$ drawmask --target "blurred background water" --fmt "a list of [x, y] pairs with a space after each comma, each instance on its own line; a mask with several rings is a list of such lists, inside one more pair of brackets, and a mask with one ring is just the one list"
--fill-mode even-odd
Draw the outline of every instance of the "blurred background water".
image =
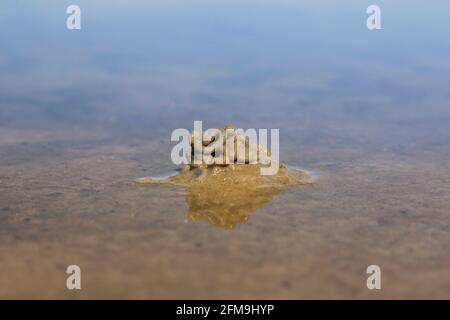
[[[0, 32], [0, 121], [2, 128], [84, 130], [106, 130], [109, 136], [167, 137], [174, 128], [191, 127], [194, 119], [204, 120], [207, 127], [220, 126], [227, 121], [243, 127], [283, 127], [282, 136], [317, 143], [323, 138], [332, 139], [334, 143], [355, 143], [375, 145], [386, 143], [444, 143], [448, 140], [450, 53], [448, 5], [444, 0], [427, 3], [416, 1], [378, 1], [382, 11], [382, 30], [369, 31], [366, 26], [366, 9], [370, 1], [347, 1], [336, 3], [324, 1], [164, 1], [41, 1], [3, 1], [1, 5]], [[68, 31], [65, 26], [66, 8], [72, 3], [80, 5], [82, 12], [82, 30]]]

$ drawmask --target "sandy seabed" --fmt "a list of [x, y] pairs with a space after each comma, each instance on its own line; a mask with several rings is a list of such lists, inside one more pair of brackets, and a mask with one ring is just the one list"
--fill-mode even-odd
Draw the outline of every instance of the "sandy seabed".
[[[175, 186], [138, 186], [131, 181], [136, 177], [161, 173], [171, 168], [167, 163], [168, 153], [161, 151], [161, 142], [135, 142], [131, 144], [81, 144], [41, 140], [26, 144], [13, 133], [0, 147], [2, 155], [0, 163], [0, 298], [65, 299], [115, 298], [162, 299], [176, 298], [198, 299], [411, 298], [450, 298], [450, 166], [445, 157], [437, 158], [425, 153], [418, 157], [405, 156], [400, 153], [368, 154], [344, 148], [330, 152], [324, 148], [312, 148], [303, 152], [301, 165], [320, 174], [320, 178], [311, 186], [290, 189], [274, 198], [269, 204], [250, 214], [248, 220], [229, 230], [218, 228], [205, 221], [191, 221], [187, 215], [188, 209], [184, 193]], [[82, 290], [67, 291], [65, 269], [72, 264], [80, 265], [82, 272]], [[366, 268], [373, 263], [382, 268], [382, 290], [367, 290], [366, 285]], [[297, 157], [293, 151], [284, 154], [288, 163]]]

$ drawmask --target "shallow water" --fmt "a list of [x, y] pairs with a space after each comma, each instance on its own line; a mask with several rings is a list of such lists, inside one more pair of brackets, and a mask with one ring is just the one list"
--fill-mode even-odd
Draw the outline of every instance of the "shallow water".
[[[365, 28], [367, 2], [347, 1], [345, 7], [318, 1], [300, 4], [290, 1], [215, 1], [153, 1], [149, 4], [125, 5], [125, 1], [78, 1], [82, 9], [82, 31], [72, 32], [65, 28], [67, 2], [42, 1], [30, 4], [7, 0], [0, 3], [0, 194], [0, 298], [450, 298], [450, 52], [448, 4], [438, 0], [432, 5], [414, 1], [377, 1], [382, 8], [383, 30], [370, 32]], [[313, 171], [317, 176], [313, 185], [286, 190], [252, 213], [246, 221], [229, 230], [214, 227], [206, 221], [189, 219], [185, 192], [173, 186], [138, 186], [131, 181], [136, 177], [160, 175], [175, 169], [170, 160], [170, 133], [177, 128], [192, 129], [194, 120], [203, 120], [205, 129], [231, 123], [243, 128], [280, 128], [280, 160], [290, 166]], [[67, 291], [65, 268], [74, 263], [82, 268], [82, 291]], [[373, 263], [382, 268], [382, 291], [366, 289], [366, 268]]]

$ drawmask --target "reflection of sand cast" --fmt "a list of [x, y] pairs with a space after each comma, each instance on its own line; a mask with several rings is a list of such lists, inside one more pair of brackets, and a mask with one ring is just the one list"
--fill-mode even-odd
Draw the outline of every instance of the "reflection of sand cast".
[[[171, 175], [163, 179], [149, 178], [141, 178], [134, 181], [146, 184], [167, 183], [186, 187], [188, 192], [186, 198], [189, 207], [188, 216], [192, 221], [205, 220], [214, 225], [225, 228], [232, 228], [238, 224], [247, 220], [250, 213], [266, 205], [276, 195], [280, 194], [289, 186], [300, 185], [308, 183], [305, 172], [298, 170], [290, 171], [283, 165], [276, 164], [276, 173], [272, 175], [261, 175], [261, 169], [265, 165], [257, 164], [251, 164], [247, 163], [242, 164], [234, 163], [222, 165], [186, 165], [181, 173], [177, 175]], [[248, 142], [244, 142], [247, 156], [251, 150], [261, 151], [261, 146], [252, 147]], [[236, 135], [236, 140], [245, 138]], [[194, 145], [191, 139], [192, 150]], [[221, 130], [225, 131], [226, 127]]]
[[249, 214], [258, 209], [263, 207], [271, 201], [273, 197], [281, 193], [289, 186], [308, 184], [305, 173], [301, 171], [289, 171], [285, 166], [281, 166], [277, 174], [272, 176], [266, 176], [260, 175], [260, 165], [233, 165], [235, 166], [200, 168], [191, 170], [187, 168], [179, 174], [163, 180], [157, 180], [150, 178], [137, 179], [136, 182], [153, 184], [158, 183], [167, 183], [182, 186], [187, 188], [186, 200], [189, 207], [188, 212], [189, 219], [194, 221], [205, 220], [214, 225], [224, 228], [232, 228], [248, 219]]
[[283, 183], [288, 182], [287, 176], [277, 181], [266, 179], [257, 172], [252, 175], [252, 170], [260, 170], [250, 166], [241, 166], [233, 170], [216, 170], [216, 174], [212, 174], [205, 183], [197, 183], [190, 186], [186, 200], [189, 206], [189, 218], [194, 221], [199, 220], [205, 220], [214, 225], [225, 228], [232, 228], [248, 219], [249, 214], [258, 209], [263, 207], [271, 201], [274, 196], [280, 194], [285, 187]]

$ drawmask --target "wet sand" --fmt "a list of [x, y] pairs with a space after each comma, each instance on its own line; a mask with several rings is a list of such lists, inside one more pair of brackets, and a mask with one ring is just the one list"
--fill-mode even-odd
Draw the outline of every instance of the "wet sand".
[[[298, 153], [285, 154], [291, 165], [300, 165], [321, 174], [314, 185], [290, 189], [274, 198], [268, 205], [253, 212], [247, 221], [230, 230], [218, 228], [204, 221], [189, 221], [185, 196], [177, 187], [154, 185], [143, 186], [134, 184], [131, 178], [160, 173], [168, 169], [165, 152], [151, 152], [167, 148], [167, 144], [140, 142], [131, 146], [108, 144], [92, 146], [65, 142], [51, 142], [24, 146], [20, 143], [4, 144], [0, 147], [3, 156], [0, 165], [0, 197], [2, 222], [0, 226], [0, 298], [73, 298], [77, 299], [112, 298], [165, 299], [170, 298], [201, 299], [408, 298], [450, 298], [450, 213], [450, 162], [438, 161], [425, 157], [407, 157], [394, 153], [365, 153], [352, 148], [336, 150], [332, 154], [322, 148], [311, 148], [301, 154], [302, 163], [293, 163]], [[65, 286], [65, 267], [75, 263], [82, 268], [82, 291], [68, 291]], [[366, 287], [366, 266], [377, 263], [382, 269], [382, 290], [369, 291]]]

